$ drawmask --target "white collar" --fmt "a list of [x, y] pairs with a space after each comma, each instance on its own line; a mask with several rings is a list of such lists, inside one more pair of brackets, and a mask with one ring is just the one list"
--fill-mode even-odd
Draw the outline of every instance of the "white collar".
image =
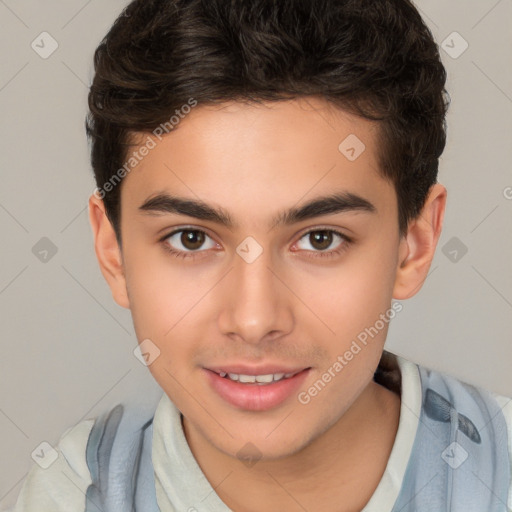
[[[181, 413], [164, 392], [158, 404], [153, 421], [153, 437], [152, 456], [158, 505], [162, 512], [229, 512], [230, 510], [218, 496], [202, 472], [187, 443], [181, 423]], [[420, 375], [416, 364], [396, 355], [396, 359], [401, 376], [402, 389], [399, 424], [394, 444], [383, 476], [369, 502], [361, 512], [390, 512], [399, 494], [411, 453], [418, 426], [422, 399]]]

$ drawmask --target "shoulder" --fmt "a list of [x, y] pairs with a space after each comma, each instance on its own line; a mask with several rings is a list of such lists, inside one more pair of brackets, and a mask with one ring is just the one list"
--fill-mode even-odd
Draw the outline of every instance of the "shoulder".
[[[512, 397], [507, 397], [491, 391], [489, 393], [497, 402], [505, 418], [507, 425], [509, 434], [512, 433]], [[509, 437], [509, 442], [512, 442], [510, 435]]]
[[86, 459], [86, 448], [90, 433], [95, 421], [94, 419], [87, 419], [65, 430], [54, 447], [47, 443], [41, 444], [33, 455], [34, 461], [23, 483], [15, 506], [6, 512], [64, 512], [85, 510], [85, 497], [87, 489], [91, 482], [91, 478]]
[[[55, 447], [45, 444], [41, 445], [33, 455], [35, 461], [23, 483], [16, 505], [6, 512], [64, 512], [85, 510], [88, 499], [98, 503], [117, 501], [121, 491], [131, 493], [134, 483], [134, 472], [139, 471], [139, 462], [142, 446], [146, 448], [146, 458], [151, 446], [152, 421], [154, 412], [151, 402], [144, 404], [126, 401], [106, 409], [95, 418], [82, 421], [64, 432]], [[144, 476], [151, 478], [151, 474]]]
[[[405, 394], [412, 385], [420, 393], [422, 421], [418, 424], [426, 433], [427, 443], [422, 442], [417, 445], [422, 450], [421, 455], [427, 460], [431, 451], [445, 450], [453, 439], [457, 439], [458, 446], [464, 448], [472, 457], [466, 457], [465, 473], [454, 471], [450, 472], [445, 464], [440, 466], [454, 483], [455, 476], [471, 475], [471, 471], [482, 481], [487, 481], [494, 500], [507, 506], [506, 510], [512, 512], [512, 398], [499, 394], [480, 386], [472, 384], [454, 376], [399, 357]], [[471, 483], [459, 477], [457, 486], [469, 489]], [[445, 456], [454, 457], [453, 450]], [[489, 510], [484, 505], [477, 510]], [[478, 495], [479, 500], [484, 495]]]
[[[512, 476], [512, 398], [508, 397], [492, 392], [489, 392], [498, 403], [504, 416], [507, 427], [508, 449], [510, 465], [510, 471]], [[511, 480], [508, 497], [507, 506], [508, 510], [512, 511], [512, 478]]]
[[[493, 490], [503, 492], [501, 502], [506, 500], [507, 511], [512, 511], [512, 398], [494, 392], [484, 387], [472, 384], [451, 375], [423, 368], [419, 371], [424, 375], [428, 375], [428, 385], [434, 384], [433, 388], [440, 391], [441, 395], [431, 394], [431, 401], [424, 406], [430, 409], [430, 413], [437, 419], [446, 411], [448, 406], [454, 406], [459, 413], [465, 413], [459, 415], [458, 429], [470, 437], [475, 433], [480, 443], [480, 435], [487, 441], [486, 446], [494, 445], [495, 452], [493, 457], [494, 471], [500, 465], [499, 479], [506, 487], [500, 487]], [[495, 486], [499, 476], [495, 474], [493, 480]], [[433, 390], [427, 389], [427, 394]]]

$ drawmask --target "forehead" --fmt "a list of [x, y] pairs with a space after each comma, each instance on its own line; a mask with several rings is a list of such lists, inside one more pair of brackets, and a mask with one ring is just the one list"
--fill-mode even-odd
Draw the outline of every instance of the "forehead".
[[217, 203], [243, 207], [247, 210], [270, 209], [272, 204], [297, 203], [315, 196], [340, 190], [380, 200], [393, 198], [392, 185], [379, 174], [377, 155], [377, 124], [341, 110], [323, 100], [312, 98], [250, 104], [232, 101], [219, 105], [197, 105], [169, 133], [157, 138], [152, 134], [137, 134], [135, 146], [128, 152], [135, 151], [150, 138], [155, 142], [154, 146], [125, 178], [123, 201], [142, 202], [152, 195], [166, 192]]

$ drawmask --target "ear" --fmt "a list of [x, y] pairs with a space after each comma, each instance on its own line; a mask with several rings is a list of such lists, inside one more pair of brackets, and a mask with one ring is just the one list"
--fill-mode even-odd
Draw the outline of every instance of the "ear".
[[447, 194], [445, 187], [439, 184], [435, 184], [431, 188], [420, 214], [409, 224], [406, 235], [400, 240], [399, 259], [393, 293], [393, 298], [400, 300], [409, 298], [416, 294], [423, 284], [427, 276], [441, 232], [445, 210]]
[[125, 308], [130, 308], [123, 265], [121, 249], [118, 244], [114, 230], [111, 223], [106, 214], [103, 201], [93, 193], [89, 199], [89, 219], [93, 231], [95, 251], [101, 271], [111, 290], [114, 299], [116, 303]]

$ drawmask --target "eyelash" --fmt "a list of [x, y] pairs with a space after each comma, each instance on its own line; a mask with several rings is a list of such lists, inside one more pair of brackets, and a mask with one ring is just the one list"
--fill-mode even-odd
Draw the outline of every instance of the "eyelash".
[[[312, 233], [323, 232], [333, 233], [341, 238], [343, 242], [338, 249], [330, 251], [306, 251], [314, 253], [309, 257], [318, 258], [331, 258], [339, 256], [346, 251], [353, 242], [351, 238], [337, 230], [330, 228], [320, 228], [312, 229], [302, 234], [299, 240]], [[174, 257], [185, 259], [197, 257], [198, 253], [206, 252], [204, 250], [190, 251], [181, 251], [173, 248], [165, 241], [175, 234], [186, 231], [203, 233], [207, 236], [209, 236], [205, 231], [194, 228], [181, 228], [167, 234], [159, 240], [163, 245], [164, 249]]]
[[353, 242], [351, 238], [341, 232], [331, 228], [324, 228], [320, 227], [309, 230], [302, 234], [299, 239], [300, 240], [312, 233], [321, 232], [333, 233], [338, 236], [342, 239], [342, 243], [338, 248], [334, 250], [316, 251], [306, 251], [312, 254], [308, 257], [317, 258], [333, 258], [338, 257], [346, 251]]

